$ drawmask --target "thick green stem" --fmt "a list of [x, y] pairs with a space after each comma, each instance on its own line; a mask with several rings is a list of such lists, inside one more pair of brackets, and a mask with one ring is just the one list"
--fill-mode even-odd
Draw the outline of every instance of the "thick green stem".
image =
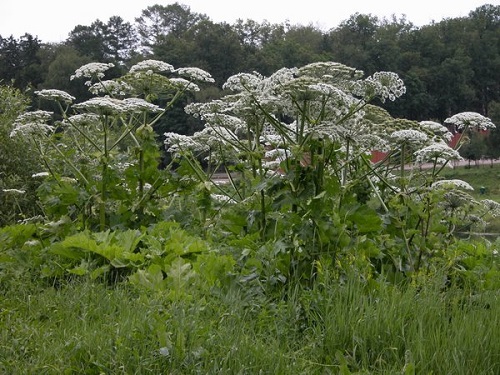
[[103, 155], [101, 159], [102, 166], [101, 179], [101, 195], [99, 205], [99, 216], [100, 230], [104, 231], [106, 227], [106, 214], [107, 182], [108, 177], [107, 174], [109, 160], [108, 139], [108, 119], [106, 115], [105, 117], [103, 127]]

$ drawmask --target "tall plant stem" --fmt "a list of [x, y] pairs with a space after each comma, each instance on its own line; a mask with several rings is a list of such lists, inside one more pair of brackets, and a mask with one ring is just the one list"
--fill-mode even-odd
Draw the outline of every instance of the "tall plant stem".
[[101, 195], [99, 205], [99, 216], [100, 230], [104, 231], [106, 227], [106, 213], [107, 181], [107, 175], [109, 159], [108, 140], [108, 119], [105, 115], [103, 130], [103, 155], [101, 159], [102, 166], [101, 179]]

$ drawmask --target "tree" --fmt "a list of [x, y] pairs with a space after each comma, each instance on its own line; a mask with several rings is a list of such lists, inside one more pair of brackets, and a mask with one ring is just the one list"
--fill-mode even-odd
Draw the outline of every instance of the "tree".
[[475, 132], [470, 132], [469, 136], [469, 140], [460, 148], [460, 153], [463, 158], [468, 160], [470, 168], [471, 161], [473, 161], [477, 164], [480, 159], [484, 157], [487, 152], [487, 148], [485, 140], [485, 135], [481, 133], [473, 131]]
[[157, 5], [150, 6], [143, 10], [141, 16], [136, 19], [137, 28], [141, 44], [145, 51], [149, 53], [153, 47], [161, 43], [167, 35], [172, 35], [178, 39], [185, 33], [198, 23], [209, 19], [206, 15], [196, 13], [192, 13], [190, 7], [176, 3], [165, 6], [156, 4]]
[[488, 116], [488, 103], [493, 100], [500, 101], [500, 5], [484, 5], [469, 13], [470, 37], [470, 48], [471, 63], [474, 74], [472, 81], [477, 96], [476, 101], [478, 110]]
[[66, 44], [73, 46], [81, 55], [87, 56], [96, 61], [111, 61], [121, 65], [126, 62], [132, 57], [137, 45], [137, 38], [134, 28], [129, 22], [125, 22], [121, 17], [113, 16], [105, 23], [99, 20], [94, 21], [90, 26], [77, 25], [71, 32]]
[[36, 87], [41, 80], [40, 61], [38, 54], [41, 45], [38, 39], [29, 34], [26, 34], [18, 39], [11, 36], [5, 39], [0, 36], [0, 81], [8, 82], [12, 81], [14, 86], [20, 88], [24, 88], [30, 85]]

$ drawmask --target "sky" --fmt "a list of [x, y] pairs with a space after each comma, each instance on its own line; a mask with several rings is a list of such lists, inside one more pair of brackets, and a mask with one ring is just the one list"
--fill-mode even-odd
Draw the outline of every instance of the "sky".
[[[346, 0], [341, 2], [333, 0], [244, 0], [177, 0], [179, 4], [189, 5], [191, 12], [205, 14], [214, 22], [226, 22], [232, 24], [238, 19], [251, 19], [258, 22], [266, 20], [272, 23], [282, 23], [288, 20], [291, 24], [310, 25], [326, 31], [335, 27], [355, 13], [371, 14], [380, 18], [405, 15], [407, 20], [418, 26], [429, 24], [433, 21], [438, 22], [443, 19], [468, 16], [469, 12], [484, 4], [500, 5], [500, 0]], [[132, 23], [141, 15], [141, 11], [154, 4], [166, 5], [175, 3], [177, 1], [147, 0], [0, 0], [0, 36], [5, 38], [13, 35], [16, 39], [27, 33], [37, 37], [43, 42], [60, 42], [66, 39], [70, 31], [77, 25], [89, 25], [98, 18], [105, 23], [112, 16], [119, 16]]]

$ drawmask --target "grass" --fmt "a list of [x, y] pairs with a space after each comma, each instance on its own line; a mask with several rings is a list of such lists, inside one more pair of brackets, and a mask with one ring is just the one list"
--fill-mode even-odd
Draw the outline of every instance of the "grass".
[[443, 290], [438, 283], [420, 287], [391, 285], [379, 283], [373, 288], [362, 282], [351, 280], [341, 284], [335, 280], [326, 281], [313, 290], [296, 289], [287, 299], [272, 300], [250, 293], [250, 289], [235, 286], [223, 292], [216, 290], [204, 295], [197, 294], [197, 287], [189, 291], [191, 296], [177, 301], [166, 300], [163, 295], [134, 290], [122, 283], [111, 287], [95, 281], [81, 280], [68, 282], [58, 288], [25, 282], [11, 283], [9, 290], [4, 290], [0, 319], [0, 372], [7, 374], [319, 374], [355, 373], [376, 374], [496, 374], [500, 372], [500, 307], [497, 294], [491, 292], [473, 296], [463, 290]]
[[[468, 182], [475, 190], [469, 193], [477, 200], [490, 199], [500, 203], [500, 164], [483, 164], [476, 166], [473, 163], [470, 168], [468, 166], [462, 167], [457, 167], [453, 169], [444, 169], [442, 176], [447, 179], [459, 179]], [[489, 219], [488, 224], [485, 230], [488, 233], [500, 233], [500, 217], [498, 217]], [[483, 193], [481, 188], [485, 188]]]
[[[500, 164], [482, 164], [478, 166], [472, 164], [470, 168], [466, 166], [464, 167], [457, 167], [453, 169], [444, 169], [442, 176], [448, 179], [460, 179], [469, 183], [474, 189], [472, 193], [473, 196], [478, 199], [491, 199], [500, 202]], [[485, 187], [485, 193], [481, 195], [481, 187]]]

